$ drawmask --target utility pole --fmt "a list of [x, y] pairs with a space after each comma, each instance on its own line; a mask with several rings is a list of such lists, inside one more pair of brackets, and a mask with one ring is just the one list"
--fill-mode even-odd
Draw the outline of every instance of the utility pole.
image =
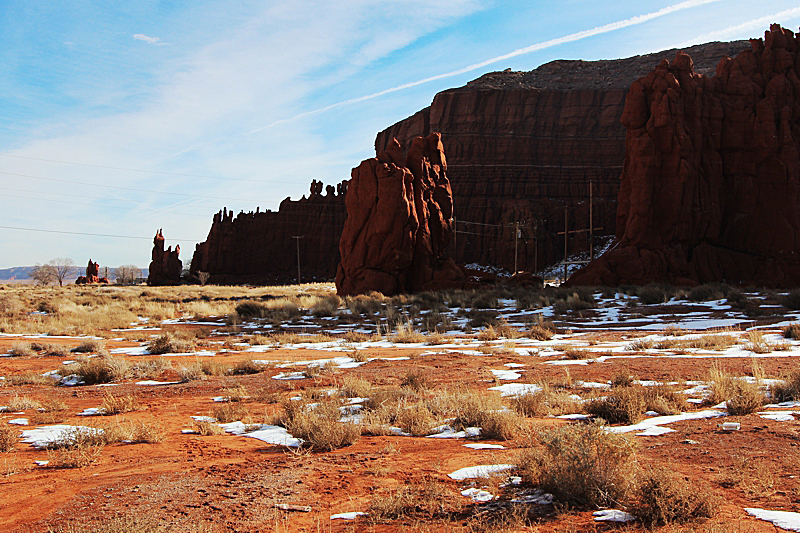
[[590, 181], [589, 186], [589, 245], [590, 249], [589, 254], [590, 261], [594, 261], [594, 257], [593, 222], [593, 183], [594, 182]]
[[519, 221], [515, 221], [515, 242], [514, 271], [515, 275], [518, 271], [518, 241], [520, 234], [519, 225]]
[[453, 235], [454, 251], [454, 255], [458, 254], [457, 253], [457, 236], [458, 232], [457, 227], [457, 221], [455, 216], [453, 216]]
[[296, 241], [297, 253], [297, 280], [298, 286], [301, 282], [300, 273], [300, 257], [299, 240], [305, 237], [303, 236], [293, 236], [292, 239], [293, 237]]
[[564, 235], [565, 240], [564, 247], [564, 282], [567, 278], [567, 271], [568, 249], [568, 237], [569, 233], [568, 226], [568, 207], [566, 204], [564, 210], [565, 214], [565, 218]]
[[538, 219], [534, 226], [534, 273], [538, 274]]

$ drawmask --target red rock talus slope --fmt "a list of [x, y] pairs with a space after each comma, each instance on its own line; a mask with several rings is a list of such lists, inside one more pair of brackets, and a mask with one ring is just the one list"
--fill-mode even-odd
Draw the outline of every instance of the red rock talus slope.
[[176, 245], [174, 252], [171, 246], [165, 250], [165, 240], [161, 230], [159, 229], [154, 238], [154, 244], [152, 252], [152, 258], [149, 268], [147, 283], [149, 285], [172, 285], [180, 283], [180, 279], [182, 270], [182, 262], [179, 258], [180, 246]]
[[[569, 205], [570, 229], [588, 228], [588, 182], [593, 181], [595, 227], [602, 227], [598, 234], [614, 234], [617, 195], [625, 152], [625, 128], [619, 123], [630, 84], [653, 69], [661, 59], [674, 57], [676, 50], [631, 58], [607, 61], [554, 61], [529, 72], [497, 72], [488, 74], [464, 86], [437, 94], [431, 106], [381, 132], [376, 138], [376, 150], [383, 151], [394, 137], [406, 148], [414, 136], [440, 131], [448, 158], [448, 175], [452, 183], [458, 232], [449, 253], [457, 262], [489, 264], [514, 270], [515, 222], [524, 221], [518, 245], [518, 268], [532, 271], [562, 259], [564, 239], [556, 233], [564, 230], [564, 207]], [[746, 40], [729, 43], [711, 43], [686, 49], [694, 56], [696, 69], [711, 73], [720, 59], [750, 47]], [[585, 234], [570, 238], [570, 251], [586, 250]]]
[[347, 215], [340, 242], [341, 261], [336, 276], [337, 293], [344, 296], [378, 291], [388, 295], [400, 292], [412, 292], [440, 287], [450, 282], [465, 282], [465, 277], [452, 261], [448, 260], [443, 252], [451, 237], [453, 205], [450, 183], [447, 177], [447, 164], [439, 133], [414, 139], [406, 157], [396, 140], [374, 158], [365, 160], [353, 170], [346, 197]]
[[338, 244], [345, 218], [344, 197], [347, 183], [340, 183], [336, 189], [329, 185], [325, 195], [321, 195], [322, 183], [313, 181], [309, 198], [293, 201], [287, 198], [281, 203], [278, 211], [240, 213], [236, 216], [225, 209], [216, 214], [206, 241], [196, 246], [190, 269], [194, 276], [199, 272], [208, 272], [212, 283], [255, 283], [264, 284], [297, 282], [297, 241], [292, 237], [299, 236], [301, 281], [329, 280], [334, 277], [339, 259]]
[[641, 284], [659, 280], [678, 284], [718, 281], [776, 286], [796, 285], [800, 280], [800, 56], [800, 40], [790, 32], [774, 24], [763, 39], [751, 40], [752, 49], [719, 63], [713, 78], [696, 73], [690, 56], [680, 52], [671, 64], [664, 60], [655, 70], [632, 85], [621, 120], [627, 128], [626, 153], [619, 200], [616, 246], [571, 279], [572, 284]]

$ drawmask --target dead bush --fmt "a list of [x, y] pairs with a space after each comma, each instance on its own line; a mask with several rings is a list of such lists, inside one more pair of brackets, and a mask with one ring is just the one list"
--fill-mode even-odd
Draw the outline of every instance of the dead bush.
[[228, 402], [219, 405], [214, 408], [211, 415], [214, 418], [220, 423], [228, 423], [243, 420], [250, 417], [249, 409], [243, 404], [239, 402]]
[[264, 370], [264, 366], [256, 362], [253, 358], [241, 360], [233, 364], [230, 370], [230, 374], [235, 375], [246, 375], [259, 373]]
[[372, 391], [372, 384], [366, 379], [350, 375], [343, 377], [340, 393], [345, 397], [352, 397], [368, 398]]
[[340, 422], [341, 414], [338, 402], [329, 401], [319, 403], [313, 410], [301, 405], [299, 409], [292, 405], [286, 412], [284, 426], [293, 436], [303, 439], [305, 445], [317, 450], [329, 451], [353, 444], [360, 438], [361, 430], [359, 426], [350, 422]]
[[431, 479], [425, 479], [420, 482], [404, 485], [385, 493], [376, 494], [370, 502], [368, 515], [371, 522], [378, 523], [411, 517], [422, 519], [431, 519], [444, 517], [460, 509], [461, 505], [460, 495], [456, 494], [450, 486]]
[[671, 471], [663, 467], [652, 467], [647, 469], [640, 474], [633, 505], [629, 509], [642, 523], [651, 528], [657, 526], [676, 523], [681, 524], [713, 516], [715, 509], [715, 502], [708, 491], [701, 491], [684, 480], [679, 478]]
[[30, 343], [22, 342], [14, 342], [8, 352], [9, 355], [14, 357], [29, 356], [33, 356], [37, 354], [32, 348]]
[[124, 379], [130, 370], [130, 364], [125, 358], [106, 355], [102, 356], [86, 358], [72, 368], [72, 372], [80, 377], [86, 385], [114, 382]]
[[682, 402], [682, 398], [666, 385], [658, 385], [654, 386], [631, 386], [617, 387], [604, 397], [593, 399], [585, 405], [586, 412], [604, 420], [610, 424], [634, 424], [642, 419], [646, 411], [654, 411], [664, 415], [679, 413]]
[[730, 415], [745, 415], [756, 411], [766, 403], [766, 398], [760, 387], [761, 381], [758, 370], [754, 373], [756, 374], [754, 382], [750, 382], [744, 379], [731, 376], [715, 364], [710, 370], [711, 392], [707, 400], [712, 405], [725, 402]]
[[774, 401], [781, 402], [794, 401], [800, 399], [800, 370], [796, 370], [783, 378], [782, 382], [772, 386], [771, 389], [771, 395]]
[[476, 391], [472, 391], [453, 395], [452, 404], [453, 425], [458, 429], [470, 427], [481, 427], [481, 438], [491, 438], [505, 440], [513, 439], [519, 435], [523, 427], [523, 421], [517, 412], [505, 409], [499, 396], [490, 392]]
[[104, 415], [116, 415], [139, 410], [140, 408], [139, 402], [135, 396], [131, 394], [123, 395], [115, 395], [107, 392], [104, 396], [100, 407]]
[[515, 396], [511, 398], [510, 402], [512, 409], [524, 416], [531, 417], [542, 417], [552, 415], [561, 415], [581, 412], [583, 408], [580, 402], [576, 401], [571, 395], [563, 391], [557, 390], [546, 383], [542, 383], [541, 390], [535, 392]]
[[783, 334], [785, 338], [790, 339], [796, 340], [800, 340], [800, 323], [791, 323], [791, 324], [783, 328]]
[[431, 382], [428, 376], [420, 370], [413, 370], [408, 372], [401, 382], [401, 387], [407, 387], [415, 391], [421, 391], [427, 389], [431, 386]]
[[166, 436], [166, 430], [162, 425], [154, 420], [148, 421], [136, 420], [138, 421], [130, 421], [122, 419], [104, 426], [102, 433], [104, 443], [108, 444], [124, 442], [127, 443], [158, 443], [163, 442]]
[[0, 452], [8, 452], [14, 449], [19, 439], [18, 431], [12, 427], [4, 424], [0, 426]]
[[150, 354], [183, 353], [193, 352], [196, 346], [192, 340], [178, 338], [173, 332], [165, 332], [149, 342], [147, 347]]
[[105, 343], [102, 341], [94, 339], [89, 339], [83, 341], [77, 346], [69, 350], [74, 353], [95, 353], [102, 354], [107, 353], [106, 350]]
[[221, 435], [226, 432], [216, 423], [208, 420], [194, 420], [194, 428], [197, 433], [203, 436], [216, 435]]
[[541, 341], [546, 341], [551, 339], [554, 335], [554, 331], [547, 325], [543, 323], [536, 323], [531, 326], [531, 328], [527, 331], [526, 335], [530, 338]]
[[607, 432], [603, 425], [593, 424], [571, 424], [537, 433], [539, 444], [523, 450], [518, 465], [524, 479], [553, 494], [558, 501], [579, 508], [593, 508], [616, 505], [628, 497], [635, 486], [636, 460], [636, 444], [628, 435]]

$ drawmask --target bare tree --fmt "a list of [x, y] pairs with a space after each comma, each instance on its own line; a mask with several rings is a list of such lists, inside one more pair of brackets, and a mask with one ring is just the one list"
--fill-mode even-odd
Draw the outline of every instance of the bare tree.
[[114, 269], [114, 274], [116, 279], [116, 283], [123, 285], [135, 284], [140, 277], [141, 279], [141, 269], [133, 265], [124, 265]]
[[42, 265], [37, 263], [29, 275], [31, 279], [33, 279], [36, 284], [41, 285], [47, 285], [56, 281], [57, 279], [55, 269], [49, 263]]
[[205, 285], [208, 281], [210, 277], [210, 273], [208, 272], [202, 271], [198, 271], [197, 276], [198, 279], [201, 285]]
[[69, 258], [55, 258], [46, 264], [51, 267], [55, 273], [55, 280], [62, 286], [65, 279], [75, 272], [75, 267], [74, 262]]

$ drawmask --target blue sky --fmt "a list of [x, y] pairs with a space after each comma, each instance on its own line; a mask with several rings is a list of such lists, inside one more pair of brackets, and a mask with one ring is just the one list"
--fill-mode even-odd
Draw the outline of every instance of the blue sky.
[[363, 0], [271, 2], [206, 0], [117, 2], [80, 0], [27, 3], [0, 0], [0, 226], [41, 230], [116, 235], [121, 237], [86, 236], [0, 228], [0, 267], [21, 266], [67, 256], [82, 266], [90, 257], [102, 265], [149, 264], [152, 234], [162, 227], [168, 244], [180, 244], [187, 266], [195, 243], [205, 239], [214, 213], [224, 207], [234, 210], [276, 209], [281, 199], [306, 195], [312, 178], [331, 185], [349, 177], [351, 168], [372, 155], [375, 133], [428, 105], [437, 91], [462, 85], [486, 72], [505, 69], [530, 70], [550, 60], [619, 58], [703, 42], [763, 36], [771, 21], [798, 30], [800, 11], [796, 1], [704, 0], [640, 2], [564, 0], [559, 2], [468, 0]]

